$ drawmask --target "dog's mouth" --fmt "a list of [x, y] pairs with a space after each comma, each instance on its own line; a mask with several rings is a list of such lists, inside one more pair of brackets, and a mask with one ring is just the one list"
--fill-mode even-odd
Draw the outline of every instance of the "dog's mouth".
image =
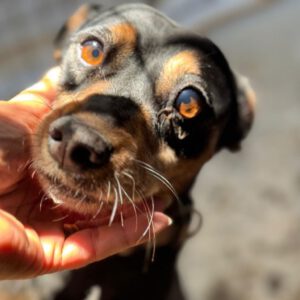
[[133, 217], [137, 218], [138, 214], [145, 214], [150, 224], [155, 211], [163, 211], [169, 206], [170, 202], [153, 194], [145, 194], [140, 190], [135, 187], [127, 192], [121, 185], [104, 184], [103, 189], [99, 191], [88, 191], [79, 188], [76, 190], [56, 181], [49, 183], [47, 190], [47, 195], [53, 206], [57, 211], [59, 215], [54, 221], [74, 225], [79, 229], [98, 226], [110, 226], [115, 223], [120, 223], [123, 227], [127, 218]]
[[135, 217], [139, 214], [144, 214], [148, 219], [150, 224], [153, 217], [154, 211], [163, 211], [170, 205], [174, 197], [178, 200], [177, 194], [174, 188], [167, 178], [150, 164], [137, 159], [133, 159], [125, 164], [106, 170], [100, 169], [98, 173], [92, 172], [72, 172], [57, 168], [55, 164], [52, 169], [48, 170], [45, 158], [43, 156], [41, 160], [37, 160], [34, 166], [39, 181], [49, 201], [58, 213], [58, 217], [54, 220], [65, 224], [74, 224], [81, 228], [104, 225], [110, 226], [114, 223], [120, 223], [123, 227], [127, 218]]
[[[110, 226], [117, 223], [124, 227], [127, 219], [133, 217], [137, 218], [139, 214], [143, 214], [147, 217], [149, 224], [152, 222], [153, 215], [155, 211], [164, 211], [168, 203], [158, 198], [152, 197], [135, 199], [135, 202], [131, 202], [125, 201], [121, 204], [120, 199], [116, 198], [113, 203], [103, 200], [95, 204], [94, 199], [86, 197], [85, 198], [86, 203], [78, 205], [78, 199], [70, 198], [64, 195], [55, 195], [50, 192], [49, 195], [51, 199], [54, 203], [54, 207], [58, 208], [60, 217], [53, 221], [59, 222], [60, 221], [64, 224], [75, 226], [77, 230], [87, 228], [101, 226]], [[88, 205], [90, 209], [86, 209]]]

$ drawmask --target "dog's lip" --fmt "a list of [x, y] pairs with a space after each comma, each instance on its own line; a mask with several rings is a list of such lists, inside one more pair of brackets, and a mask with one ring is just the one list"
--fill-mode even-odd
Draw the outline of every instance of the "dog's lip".
[[[121, 207], [117, 209], [114, 219], [112, 223], [119, 223], [123, 225], [123, 222], [126, 222], [126, 219], [136, 215], [137, 214], [147, 214], [149, 219], [154, 211], [164, 211], [163, 205], [163, 201], [159, 199], [154, 199], [153, 205], [150, 200], [144, 200], [147, 204], [148, 208], [145, 207], [145, 203], [139, 203], [135, 204], [136, 206], [136, 212], [133, 208], [131, 204], [126, 204]], [[110, 220], [112, 212], [109, 210], [105, 212], [94, 218], [90, 219], [81, 220], [77, 220], [74, 224], [81, 228], [100, 226], [110, 225]], [[155, 207], [151, 207], [151, 205], [154, 206]]]
[[[73, 190], [73, 193], [66, 185], [62, 190], [57, 187], [64, 186], [55, 184], [56, 189], [50, 189], [47, 194], [57, 208], [56, 211], [60, 217], [56, 219], [62, 222], [63, 224], [74, 225], [80, 229], [90, 227], [109, 225], [113, 208], [113, 199], [107, 200], [103, 200], [103, 206], [99, 214], [98, 211], [99, 207], [96, 207], [98, 201], [93, 195], [87, 195], [86, 204], [91, 209], [82, 211], [80, 207], [76, 207], [76, 201], [80, 202], [83, 198], [79, 194], [74, 198], [76, 194]], [[166, 199], [162, 199], [158, 196], [152, 195], [154, 196], [146, 196], [146, 200], [138, 199], [134, 202], [136, 209], [133, 208], [133, 204], [127, 202], [121, 205], [119, 203], [112, 223], [121, 222], [121, 214], [124, 220], [125, 219], [140, 213], [143, 213], [148, 215], [152, 213], [152, 210], [162, 212], [170, 205], [170, 201], [166, 201]], [[70, 193], [66, 193], [69, 189]]]
[[[151, 218], [151, 214], [155, 211], [163, 212], [167, 208], [168, 203], [162, 199], [154, 197], [143, 200], [144, 201], [135, 202], [134, 207], [132, 203], [125, 203], [118, 205], [113, 217], [112, 218], [113, 210], [113, 206], [109, 203], [104, 201], [102, 206], [101, 211], [97, 211], [97, 209], [95, 209], [94, 213], [89, 212], [85, 213], [79, 210], [74, 209], [74, 210], [65, 205], [61, 205], [59, 209], [59, 214], [64, 216], [62, 222], [66, 225], [75, 225], [78, 230], [81, 229], [100, 226], [106, 226], [110, 225], [114, 223], [121, 223], [123, 226], [123, 223], [127, 218], [136, 216], [138, 214], [143, 214], [148, 215], [148, 218]], [[60, 204], [64, 203], [63, 199]]]

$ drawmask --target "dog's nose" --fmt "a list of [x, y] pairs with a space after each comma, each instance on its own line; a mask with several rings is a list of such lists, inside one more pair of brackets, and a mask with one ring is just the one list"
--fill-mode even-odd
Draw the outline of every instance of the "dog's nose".
[[49, 127], [48, 144], [49, 153], [58, 163], [61, 168], [67, 171], [76, 172], [99, 168], [108, 163], [112, 152], [112, 148], [102, 137], [96, 130], [70, 116], [64, 116], [52, 122]]

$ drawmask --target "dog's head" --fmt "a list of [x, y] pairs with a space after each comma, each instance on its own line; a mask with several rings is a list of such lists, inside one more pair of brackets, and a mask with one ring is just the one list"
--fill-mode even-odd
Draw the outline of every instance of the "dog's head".
[[33, 155], [41, 183], [55, 201], [63, 202], [66, 207], [91, 215], [95, 214], [103, 203], [111, 210], [118, 211], [121, 206], [152, 197], [170, 199], [187, 191], [204, 163], [222, 148], [237, 149], [251, 127], [253, 116], [253, 93], [245, 80], [237, 79], [218, 47], [209, 40], [183, 29], [157, 11], [145, 5], [130, 4], [103, 11], [97, 6], [85, 6], [80, 8], [63, 27], [56, 40], [55, 56], [62, 68], [60, 91], [51, 111], [39, 126], [33, 148]]

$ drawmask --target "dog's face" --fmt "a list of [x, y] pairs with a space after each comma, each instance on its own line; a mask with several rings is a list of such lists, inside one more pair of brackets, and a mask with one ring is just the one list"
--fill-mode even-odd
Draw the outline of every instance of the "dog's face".
[[97, 6], [84, 6], [71, 17], [59, 34], [55, 54], [62, 66], [61, 89], [52, 110], [39, 126], [33, 146], [33, 156], [41, 184], [54, 201], [61, 202], [70, 209], [89, 215], [95, 215], [104, 206], [118, 217], [118, 211], [127, 205], [133, 206], [143, 199], [163, 198], [167, 201], [187, 191], [204, 163], [223, 147], [235, 149], [246, 135], [252, 123], [252, 92], [238, 83], [222, 53], [211, 41], [184, 30], [153, 9], [144, 5], [130, 4], [102, 12]]

